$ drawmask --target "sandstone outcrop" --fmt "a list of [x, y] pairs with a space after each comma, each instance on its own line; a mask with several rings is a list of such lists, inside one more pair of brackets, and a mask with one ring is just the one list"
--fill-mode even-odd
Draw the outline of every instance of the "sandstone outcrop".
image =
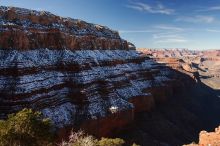
[[216, 128], [214, 132], [211, 132], [201, 131], [199, 137], [199, 145], [205, 146], [207, 145], [216, 146], [220, 145], [220, 127]]

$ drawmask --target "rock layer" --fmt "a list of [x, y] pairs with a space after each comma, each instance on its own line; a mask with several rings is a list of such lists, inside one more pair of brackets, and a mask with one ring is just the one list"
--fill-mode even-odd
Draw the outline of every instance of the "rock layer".
[[80, 20], [68, 18], [64, 18], [54, 15], [49, 12], [41, 11], [42, 12], [37, 11], [19, 8], [10, 7], [6, 7], [0, 6], [0, 13], [0, 48], [6, 49], [29, 50], [39, 48], [43, 48], [60, 49], [67, 48], [73, 50], [83, 50], [90, 49], [88, 50], [101, 49], [129, 49], [129, 45], [126, 40], [121, 39], [117, 31], [114, 31], [104, 26], [87, 23], [87, 22]]
[[42, 111], [44, 115], [51, 118], [58, 127], [62, 127], [69, 124], [78, 123], [87, 119], [96, 119], [100, 117], [105, 117], [110, 114], [114, 114], [111, 108], [115, 109], [115, 113], [126, 110], [130, 110], [137, 106], [136, 110], [141, 111], [153, 107], [154, 103], [151, 93], [146, 90], [158, 86], [161, 88], [168, 85], [162, 84], [170, 79], [166, 75], [168, 70], [161, 70], [157, 72], [152, 72], [153, 69], [159, 67], [156, 63], [147, 58], [141, 58], [136, 51], [114, 50], [115, 51], [103, 50], [89, 51], [91, 50], [81, 51], [60, 50], [38, 49], [40, 50], [24, 51], [11, 50], [9, 51], [1, 50], [0, 56], [1, 62], [0, 66], [1, 92], [1, 100], [0, 113], [3, 118], [6, 114], [15, 112], [25, 107], [29, 107], [38, 110]]

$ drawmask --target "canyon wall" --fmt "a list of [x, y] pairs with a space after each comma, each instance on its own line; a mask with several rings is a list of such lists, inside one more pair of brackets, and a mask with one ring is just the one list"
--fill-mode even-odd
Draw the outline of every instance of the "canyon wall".
[[[50, 118], [54, 124], [58, 132], [60, 138], [66, 137], [70, 129], [78, 130], [80, 128], [91, 134], [98, 136], [110, 136], [123, 132], [122, 138], [131, 143], [136, 142], [142, 145], [163, 145], [179, 145], [190, 142], [195, 139], [201, 129], [207, 125], [214, 127], [219, 120], [215, 117], [220, 114], [219, 104], [219, 99], [214, 92], [200, 81], [202, 72], [207, 73], [203, 70], [212, 71], [211, 77], [218, 77], [218, 71], [211, 70], [219, 67], [218, 62], [213, 65], [213, 61], [218, 61], [219, 53], [211, 51], [206, 52], [171, 51], [166, 50], [158, 51], [145, 49], [140, 51], [135, 50], [135, 46], [120, 37], [117, 31], [112, 30], [104, 26], [93, 24], [80, 20], [60, 17], [45, 11], [37, 11], [11, 7], [6, 7], [0, 6], [0, 119], [6, 119], [8, 114], [16, 112], [24, 108], [31, 108], [38, 111], [41, 111], [44, 116]], [[215, 53], [215, 57], [209, 58]], [[208, 65], [208, 69], [204, 68]], [[180, 56], [187, 56], [183, 58]]]
[[117, 32], [103, 26], [92, 24], [79, 20], [59, 17], [47, 12], [41, 12], [18, 8], [8, 7], [0, 7], [0, 102], [0, 118], [6, 118], [8, 114], [16, 112], [24, 108], [31, 108], [42, 112], [44, 116], [50, 118], [54, 124], [60, 131], [61, 135], [65, 134], [65, 127], [80, 128], [98, 136], [106, 136], [119, 130], [132, 122], [134, 118], [134, 114], [140, 112], [149, 111], [158, 103], [164, 102], [172, 93], [173, 89], [178, 83], [173, 77], [173, 71], [163, 65], [158, 64], [153, 60], [146, 56], [142, 56], [135, 50], [133, 45], [122, 39]]
[[0, 29], [1, 33], [0, 38], [0, 48], [5, 49], [30, 50], [38, 48], [64, 49], [66, 48], [72, 50], [83, 50], [90, 49], [88, 50], [101, 49], [107, 50], [114, 49], [129, 49], [129, 45], [126, 40], [121, 39], [117, 31], [114, 31], [104, 26], [88, 23], [81, 20], [68, 18], [64, 18], [54, 15], [50, 12], [29, 10], [20, 8], [9, 7], [5, 7], [1, 6], [0, 9], [0, 16], [1, 18], [0, 23], [1, 27]]

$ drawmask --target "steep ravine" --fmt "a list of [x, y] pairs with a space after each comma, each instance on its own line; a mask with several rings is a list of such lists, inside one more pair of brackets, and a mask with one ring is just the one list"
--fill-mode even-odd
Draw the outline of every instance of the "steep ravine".
[[[8, 114], [16, 112], [26, 107], [34, 109], [42, 112], [44, 116], [50, 118], [56, 127], [60, 137], [64, 137], [68, 130], [72, 128], [76, 130], [80, 128], [91, 134], [98, 136], [115, 136], [126, 131], [128, 132], [119, 136], [123, 137], [128, 140], [135, 141], [144, 146], [159, 144], [178, 145], [196, 139], [196, 135], [199, 130], [203, 128], [204, 124], [201, 120], [205, 117], [204, 110], [205, 104], [207, 99], [202, 97], [201, 102], [196, 90], [191, 90], [200, 87], [194, 80], [192, 75], [177, 71], [146, 56], [141, 54], [135, 50], [133, 45], [120, 37], [118, 33], [104, 26], [88, 23], [81, 20], [60, 17], [47, 12], [41, 12], [19, 8], [7, 7], [0, 7], [0, 118], [5, 118]], [[216, 110], [214, 105], [209, 111], [215, 111], [217, 115], [220, 110]], [[214, 100], [210, 99], [208, 103], [215, 104]], [[207, 125], [208, 128], [215, 126], [216, 122], [211, 125]], [[214, 115], [210, 115], [210, 121]], [[202, 85], [201, 89], [206, 89]], [[201, 110], [202, 114], [198, 114]]]

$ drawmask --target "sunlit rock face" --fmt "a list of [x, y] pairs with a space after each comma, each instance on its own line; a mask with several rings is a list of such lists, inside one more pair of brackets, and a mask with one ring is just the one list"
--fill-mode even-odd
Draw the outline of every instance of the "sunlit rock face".
[[103, 26], [87, 23], [83, 21], [69, 18], [63, 18], [54, 15], [48, 12], [40, 12], [17, 8], [0, 7], [0, 90], [0, 117], [4, 118], [9, 114], [20, 110], [23, 108], [30, 108], [41, 111], [45, 117], [49, 117], [57, 128], [63, 128], [69, 126], [81, 127], [97, 135], [107, 135], [113, 130], [124, 126], [132, 122], [135, 112], [148, 111], [152, 109], [156, 102], [161, 102], [165, 100], [172, 89], [170, 85], [171, 79], [171, 71], [167, 68], [156, 63], [146, 56], [141, 56], [138, 52], [134, 50], [134, 46], [121, 38], [117, 32]]
[[62, 49], [67, 48], [71, 50], [83, 50], [87, 49], [91, 50], [98, 49], [130, 49], [127, 41], [121, 39], [117, 31], [114, 31], [104, 26], [88, 23], [84, 21], [75, 19], [68, 18], [64, 18], [54, 15], [49, 12], [41, 11], [42, 12], [30, 10], [18, 8], [8, 7], [0, 7], [0, 18], [1, 16], [0, 25], [1, 25], [0, 32], [1, 32], [0, 39], [1, 48], [7, 49], [11, 48], [21, 50], [29, 50], [39, 48], [45, 48]]
[[216, 128], [215, 127], [215, 132], [213, 132], [201, 131], [199, 137], [199, 145], [215, 145], [213, 146], [217, 145], [216, 146], [220, 144], [220, 127]]

